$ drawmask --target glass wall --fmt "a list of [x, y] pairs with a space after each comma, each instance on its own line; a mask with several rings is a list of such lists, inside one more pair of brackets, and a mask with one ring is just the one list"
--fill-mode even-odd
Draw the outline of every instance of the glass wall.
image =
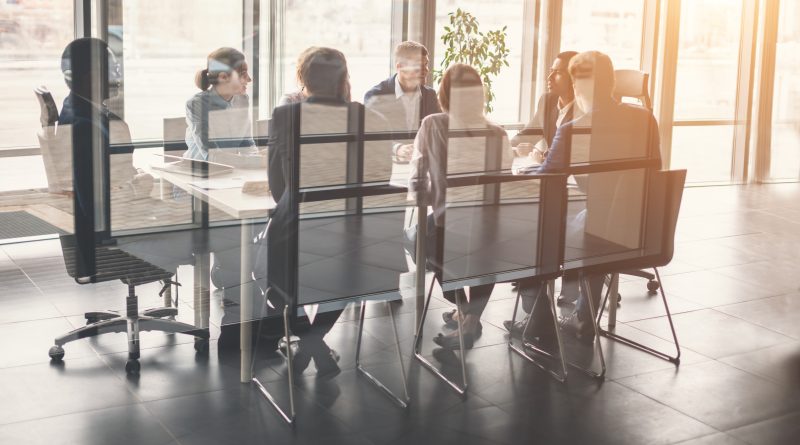
[[671, 168], [688, 168], [687, 182], [706, 182], [731, 181], [733, 139], [732, 121], [735, 117], [741, 26], [742, 0], [697, 0], [681, 2], [680, 31], [674, 105], [674, 117]]
[[346, 2], [323, 2], [307, 0], [293, 0], [284, 2], [282, 22], [282, 48], [279, 55], [281, 86], [278, 90], [284, 93], [297, 91], [296, 74], [296, 64], [298, 56], [303, 50], [311, 46], [320, 46], [331, 47], [342, 51], [347, 59], [352, 90], [352, 100], [362, 101], [365, 92], [389, 76], [393, 71], [390, 62], [393, 49], [391, 45], [392, 13], [392, 2], [388, 0], [379, 1], [369, 0], [354, 0]]
[[793, 1], [782, 1], [780, 5], [773, 100], [771, 149], [769, 178], [775, 180], [800, 179], [800, 3]]
[[579, 51], [598, 50], [609, 55], [617, 69], [640, 69], [644, 0], [619, 0], [612, 2], [599, 2], [591, 0], [564, 0], [562, 8], [561, 47], [563, 51], [570, 50]]
[[494, 111], [490, 115], [491, 119], [501, 124], [516, 123], [520, 120], [520, 106], [522, 55], [523, 12], [524, 4], [523, 0], [503, 0], [490, 2], [473, 0], [438, 0], [436, 8], [436, 16], [435, 29], [436, 43], [434, 65], [434, 69], [441, 69], [441, 63], [444, 55], [445, 47], [440, 38], [449, 22], [448, 14], [455, 11], [459, 8], [472, 14], [478, 20], [480, 32], [485, 32], [502, 29], [505, 25], [507, 34], [506, 45], [510, 51], [508, 62], [510, 66], [505, 66], [493, 80], [492, 88], [496, 98], [493, 104]]

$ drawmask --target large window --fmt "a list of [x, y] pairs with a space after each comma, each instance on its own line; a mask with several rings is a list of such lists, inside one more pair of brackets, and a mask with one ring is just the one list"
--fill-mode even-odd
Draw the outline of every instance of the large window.
[[679, 46], [675, 89], [673, 135], [671, 153], [671, 168], [688, 168], [687, 182], [730, 182], [733, 151], [733, 121], [735, 117], [741, 29], [742, 0], [694, 0], [681, 2]]
[[616, 0], [612, 2], [600, 2], [592, 0], [564, 0], [562, 12], [561, 47], [564, 51], [569, 50], [580, 51], [597, 50], [609, 55], [617, 69], [640, 69], [644, 0]]
[[439, 69], [443, 59], [444, 45], [440, 38], [444, 28], [449, 24], [448, 13], [454, 12], [459, 8], [470, 13], [476, 17], [483, 32], [500, 29], [507, 25], [507, 35], [506, 45], [510, 51], [509, 66], [503, 68], [497, 77], [493, 79], [493, 92], [496, 97], [490, 118], [499, 123], [517, 123], [520, 119], [520, 108], [522, 53], [523, 12], [524, 2], [520, 0], [481, 1], [477, 0], [439, 0], [436, 6], [436, 42], [434, 68]]
[[800, 24], [797, 19], [800, 15], [800, 3], [793, 1], [782, 1], [780, 5], [773, 101], [770, 175], [770, 179], [783, 180], [800, 178]]
[[322, 46], [331, 47], [342, 51], [347, 59], [352, 91], [352, 100], [362, 101], [365, 92], [389, 76], [392, 71], [390, 64], [391, 57], [392, 1], [356, 0], [345, 2], [324, 2], [308, 0], [287, 0], [285, 4], [281, 26], [283, 37], [282, 51], [279, 55], [281, 86], [279, 93], [293, 92], [298, 89], [296, 82], [296, 63], [298, 55], [305, 49], [311, 46]]

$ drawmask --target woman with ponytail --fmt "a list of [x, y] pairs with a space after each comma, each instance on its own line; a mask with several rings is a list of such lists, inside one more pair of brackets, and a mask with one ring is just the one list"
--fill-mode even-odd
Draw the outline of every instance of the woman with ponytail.
[[189, 149], [183, 156], [188, 158], [238, 164], [245, 162], [250, 157], [241, 157], [241, 162], [235, 162], [239, 155], [252, 155], [258, 152], [253, 139], [250, 118], [249, 99], [246, 93], [247, 86], [252, 80], [249, 75], [247, 62], [243, 53], [233, 48], [223, 47], [212, 52], [207, 58], [207, 67], [197, 72], [194, 82], [201, 91], [194, 95], [186, 104], [186, 118], [187, 122], [186, 143]]

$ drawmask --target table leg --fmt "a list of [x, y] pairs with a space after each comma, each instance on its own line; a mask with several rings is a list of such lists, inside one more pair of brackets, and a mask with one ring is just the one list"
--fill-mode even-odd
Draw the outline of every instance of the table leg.
[[616, 319], [618, 303], [619, 274], [617, 273], [612, 275], [609, 285], [608, 316], [608, 327], [609, 331], [613, 331], [616, 325]]
[[251, 238], [250, 229], [252, 225], [252, 221], [244, 218], [241, 222], [241, 236], [240, 287], [240, 349], [241, 353], [240, 374], [240, 383], [250, 383], [252, 378], [252, 373], [251, 369], [252, 361], [252, 337], [253, 291], [253, 281], [251, 276], [252, 266], [252, 257], [250, 253], [251, 245]]

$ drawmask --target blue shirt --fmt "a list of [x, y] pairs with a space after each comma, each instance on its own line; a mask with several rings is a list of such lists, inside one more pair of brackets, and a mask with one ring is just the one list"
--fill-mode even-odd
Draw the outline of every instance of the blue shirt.
[[186, 113], [187, 129], [185, 139], [188, 149], [184, 157], [193, 159], [206, 160], [214, 160], [214, 150], [209, 154], [209, 149], [224, 149], [230, 153], [241, 154], [258, 152], [252, 137], [252, 130], [249, 113], [249, 98], [245, 95], [236, 95], [228, 101], [221, 97], [212, 86], [209, 90], [201, 91], [186, 102]]

